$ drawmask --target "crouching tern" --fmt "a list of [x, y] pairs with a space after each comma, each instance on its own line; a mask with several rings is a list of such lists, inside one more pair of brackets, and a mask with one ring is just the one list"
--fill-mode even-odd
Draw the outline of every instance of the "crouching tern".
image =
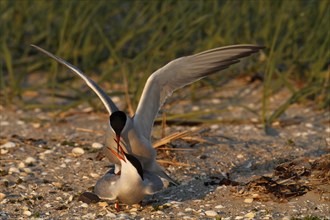
[[150, 137], [155, 118], [160, 108], [168, 97], [177, 89], [196, 81], [211, 74], [227, 68], [233, 64], [238, 63], [240, 58], [246, 57], [258, 51], [264, 47], [255, 45], [235, 45], [217, 48], [205, 51], [197, 54], [176, 59], [154, 72], [148, 79], [142, 93], [135, 115], [132, 117], [119, 110], [109, 96], [92, 80], [83, 74], [81, 70], [60, 58], [35, 45], [30, 45], [67, 67], [72, 71], [83, 79], [86, 83], [99, 97], [110, 114], [109, 123], [110, 129], [107, 130], [106, 146], [104, 148], [104, 152], [109, 161], [115, 164], [115, 173], [119, 173], [122, 165], [119, 159], [110, 151], [108, 147], [117, 148], [117, 153], [119, 143], [122, 144], [125, 152], [137, 158], [141, 163], [143, 169], [168, 180], [174, 183], [177, 183], [165, 173], [163, 169], [156, 161], [156, 152], [151, 143]]
[[118, 200], [123, 203], [130, 205], [140, 203], [146, 195], [152, 195], [159, 191], [163, 188], [163, 183], [159, 177], [147, 171], [143, 170], [142, 166], [138, 159], [132, 155], [125, 153], [121, 146], [119, 145], [118, 153], [111, 148], [109, 148], [109, 151], [120, 160], [121, 166], [121, 170], [120, 174], [115, 174], [113, 169], [106, 173], [102, 178], [98, 180], [94, 188], [94, 192], [98, 197], [102, 199], [113, 200]]

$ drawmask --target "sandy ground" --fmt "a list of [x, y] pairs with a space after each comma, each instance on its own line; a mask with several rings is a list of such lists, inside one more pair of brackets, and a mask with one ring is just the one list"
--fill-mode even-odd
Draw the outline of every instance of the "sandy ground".
[[[199, 96], [208, 98], [193, 104], [186, 98], [186, 92], [176, 93], [165, 108], [167, 113], [179, 113], [210, 109], [210, 113], [202, 117], [223, 121], [209, 124], [187, 124], [176, 125], [169, 122], [165, 130], [166, 135], [178, 132], [189, 131], [185, 138], [174, 140], [158, 151], [158, 157], [169, 174], [180, 182], [179, 186], [169, 185], [157, 194], [145, 198], [141, 205], [129, 206], [121, 204], [119, 212], [115, 210], [113, 203], [108, 201], [97, 201], [80, 195], [85, 192], [91, 192], [96, 182], [111, 166], [105, 158], [101, 159], [98, 148], [104, 141], [103, 132], [107, 127], [107, 115], [102, 113], [94, 113], [86, 104], [59, 114], [38, 109], [28, 111], [2, 107], [0, 121], [1, 128], [0, 143], [1, 156], [0, 179], [0, 219], [104, 219], [108, 218], [135, 219], [204, 219], [212, 218], [231, 219], [278, 219], [303, 218], [310, 215], [329, 220], [330, 214], [330, 112], [314, 110], [312, 105], [294, 105], [274, 124], [275, 132], [270, 135], [266, 135], [259, 118], [242, 105], [256, 110], [260, 109], [260, 87], [257, 83], [249, 84], [238, 80], [228, 84], [219, 92], [201, 90]], [[276, 95], [272, 98], [270, 106], [277, 107], [288, 95], [284, 92]], [[164, 131], [160, 125], [155, 125], [153, 135], [154, 141], [159, 140]], [[185, 96], [185, 102], [177, 101]], [[74, 154], [74, 148], [79, 150]], [[219, 110], [216, 114], [213, 110]]]

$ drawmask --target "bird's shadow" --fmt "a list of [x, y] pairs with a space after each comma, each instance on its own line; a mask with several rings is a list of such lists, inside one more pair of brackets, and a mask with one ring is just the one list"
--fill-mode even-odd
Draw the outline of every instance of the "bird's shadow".
[[151, 196], [146, 197], [143, 202], [143, 205], [147, 205], [158, 206], [163, 205], [169, 202], [183, 202], [191, 200], [195, 200], [204, 199], [206, 195], [215, 190], [217, 186], [221, 185], [220, 182], [227, 178], [220, 174], [218, 175], [214, 175], [207, 177], [200, 178], [196, 176], [195, 178], [189, 181], [176, 186], [172, 185], [170, 187], [166, 188], [159, 192]]
[[[178, 202], [182, 202], [194, 200], [203, 200], [210, 193], [216, 190], [217, 187], [222, 185], [239, 186], [243, 186], [254, 179], [265, 175], [272, 174], [277, 166], [285, 162], [294, 160], [305, 157], [318, 157], [327, 153], [327, 151], [321, 148], [322, 149], [310, 149], [303, 155], [295, 157], [289, 155], [285, 157], [274, 157], [261, 163], [255, 164], [256, 160], [255, 155], [251, 154], [245, 160], [233, 167], [228, 172], [226, 177], [221, 173], [210, 173], [207, 175], [202, 177], [197, 175], [193, 177], [190, 181], [184, 182], [177, 186], [171, 186], [151, 196], [146, 197], [143, 202], [144, 205], [151, 205], [155, 207], [165, 204], [172, 201]], [[256, 141], [260, 144], [269, 144], [268, 141]], [[245, 180], [237, 182], [237, 178]], [[241, 142], [236, 141], [236, 144]]]

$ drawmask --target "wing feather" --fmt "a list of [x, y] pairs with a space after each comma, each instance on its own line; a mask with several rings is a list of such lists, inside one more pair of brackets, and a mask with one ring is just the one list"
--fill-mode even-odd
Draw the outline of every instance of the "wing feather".
[[98, 96], [99, 97], [109, 113], [110, 114], [115, 111], [119, 111], [117, 107], [111, 99], [104, 91], [104, 90], [99, 87], [93, 80], [88, 77], [80, 70], [76, 67], [62, 59], [39, 47], [35, 45], [30, 45], [35, 48], [41, 52], [67, 67], [68, 68], [77, 75], [83, 79], [86, 83]]
[[190, 56], [179, 58], [172, 61], [160, 69], [156, 71], [148, 78], [140, 99], [134, 119], [135, 126], [137, 126], [142, 134], [146, 138], [150, 138], [152, 128], [154, 121], [159, 109], [163, 104], [168, 96], [170, 96], [175, 90], [192, 83], [206, 76], [224, 69], [228, 68], [229, 66], [239, 62], [239, 59], [250, 55], [257, 52], [264, 47], [260, 46], [252, 45], [234, 45], [232, 46], [222, 47], [213, 49]]

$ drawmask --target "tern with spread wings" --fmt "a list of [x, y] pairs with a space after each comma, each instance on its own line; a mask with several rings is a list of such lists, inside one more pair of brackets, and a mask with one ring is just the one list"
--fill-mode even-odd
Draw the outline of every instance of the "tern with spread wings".
[[104, 149], [105, 154], [110, 161], [116, 164], [115, 173], [120, 172], [121, 166], [120, 160], [107, 148], [111, 146], [119, 152], [118, 145], [122, 144], [125, 152], [135, 157], [141, 162], [143, 169], [168, 180], [174, 183], [177, 183], [165, 173], [163, 168], [156, 162], [156, 152], [151, 143], [150, 137], [155, 118], [160, 108], [168, 97], [176, 90], [184, 86], [192, 83], [202, 78], [227, 68], [233, 64], [239, 62], [239, 59], [250, 55], [259, 51], [264, 47], [255, 45], [235, 45], [217, 48], [205, 51], [197, 54], [176, 59], [156, 71], [148, 78], [138, 105], [135, 115], [132, 117], [119, 110], [109, 96], [92, 80], [76, 67], [62, 59], [35, 45], [30, 45], [67, 67], [72, 71], [83, 79], [86, 83], [99, 97], [110, 114], [109, 123], [109, 128], [107, 131], [106, 145]]

